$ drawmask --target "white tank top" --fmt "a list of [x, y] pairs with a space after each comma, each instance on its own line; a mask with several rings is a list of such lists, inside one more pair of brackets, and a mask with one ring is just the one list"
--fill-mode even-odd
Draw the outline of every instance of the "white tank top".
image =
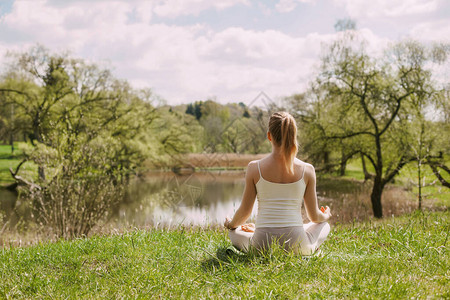
[[258, 167], [260, 178], [256, 184], [258, 204], [258, 210], [256, 220], [256, 227], [276, 227], [299, 226], [303, 226], [303, 222], [301, 212], [301, 208], [303, 201], [306, 185], [304, 181], [305, 166], [301, 179], [292, 183], [276, 183], [267, 181], [262, 177], [260, 169], [260, 161], [258, 161]]

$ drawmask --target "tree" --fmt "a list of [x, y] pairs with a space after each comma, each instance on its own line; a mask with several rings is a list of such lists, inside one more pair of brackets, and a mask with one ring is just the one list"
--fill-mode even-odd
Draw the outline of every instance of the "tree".
[[[298, 94], [293, 95], [284, 99], [287, 110], [291, 112], [298, 124], [299, 150], [299, 155], [305, 155], [307, 160], [313, 163], [317, 171], [321, 171], [330, 172], [336, 168], [339, 164], [338, 158], [343, 154], [344, 147], [339, 141], [327, 138], [324, 126], [325, 122], [334, 109], [331, 105], [324, 105], [326, 99], [326, 91], [319, 85], [312, 83], [309, 89], [306, 93]], [[341, 147], [341, 151], [335, 151]]]
[[342, 19], [338, 20], [334, 26], [334, 27], [337, 32], [351, 30], [356, 30], [356, 23], [353, 19], [345, 18], [347, 19]]
[[11, 148], [11, 153], [14, 154], [15, 149], [14, 145], [14, 141], [18, 140], [18, 136], [22, 136], [26, 134], [26, 129], [23, 125], [25, 122], [22, 115], [17, 110], [17, 106], [13, 102], [9, 101], [9, 97], [2, 93], [0, 93], [0, 140], [3, 140], [10, 144]]
[[425, 134], [428, 135], [432, 131], [434, 137], [433, 142], [433, 147], [439, 150], [438, 155], [430, 156], [426, 156], [425, 164], [429, 166], [439, 182], [445, 187], [450, 188], [450, 182], [444, 178], [441, 172], [447, 173], [447, 176], [450, 175], [450, 168], [445, 164], [450, 152], [450, 145], [448, 142], [450, 139], [450, 85], [448, 85], [436, 95], [435, 105], [439, 107], [442, 115], [438, 120], [433, 123], [433, 127]]
[[340, 141], [340, 150], [347, 153], [346, 158], [356, 154], [362, 154], [372, 165], [375, 171], [371, 199], [374, 215], [377, 219], [382, 217], [382, 205], [381, 200], [383, 189], [397, 174], [404, 165], [416, 159], [412, 153], [410, 143], [403, 134], [403, 125], [411, 121], [411, 108], [418, 97], [428, 103], [437, 90], [432, 80], [430, 66], [434, 63], [432, 57], [433, 50], [413, 41], [407, 41], [398, 44], [380, 58], [373, 58], [368, 55], [364, 44], [355, 31], [342, 32], [342, 38], [331, 45], [322, 60], [321, 72], [314, 84], [321, 97], [317, 97], [322, 114], [315, 123], [327, 141]]
[[203, 102], [199, 101], [194, 102], [196, 103], [192, 103], [188, 104], [186, 109], [185, 113], [188, 114], [195, 116], [197, 120], [201, 120], [200, 119], [202, 116], [202, 106]]
[[[16, 107], [16, 115], [21, 117], [26, 129], [32, 137], [32, 144], [25, 149], [26, 159], [35, 162], [39, 167], [39, 188], [31, 187], [28, 194], [39, 213], [39, 221], [58, 229], [58, 234], [65, 237], [86, 234], [116, 199], [113, 195], [116, 189], [120, 193], [122, 183], [126, 183], [130, 173], [136, 172], [143, 161], [150, 157], [151, 150], [157, 139], [151, 139], [155, 132], [151, 130], [151, 125], [157, 117], [156, 107], [151, 103], [152, 96], [149, 90], [134, 91], [127, 82], [115, 79], [109, 70], [60, 54], [53, 54], [40, 46], [28, 52], [14, 55], [13, 70], [5, 74], [0, 86], [0, 95], [6, 99], [5, 103]], [[21, 183], [27, 183], [18, 179], [17, 170], [10, 173]], [[98, 189], [103, 186], [105, 190]]]
[[223, 134], [223, 146], [226, 152], [241, 153], [245, 152], [248, 142], [249, 135], [249, 131], [246, 124], [249, 123], [239, 118], [238, 118], [227, 128]]

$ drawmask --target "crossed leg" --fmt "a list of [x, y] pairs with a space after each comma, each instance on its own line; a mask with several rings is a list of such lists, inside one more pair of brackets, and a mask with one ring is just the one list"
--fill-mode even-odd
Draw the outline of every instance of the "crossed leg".
[[328, 222], [316, 223], [311, 222], [309, 223], [303, 224], [303, 228], [306, 235], [306, 237], [299, 241], [300, 243], [300, 251], [302, 255], [312, 255], [326, 239], [330, 231], [330, 226]]
[[240, 225], [239, 227], [234, 230], [230, 230], [229, 232], [229, 236], [233, 246], [242, 251], [248, 252], [254, 232], [247, 232], [242, 230]]
[[303, 255], [310, 255], [314, 253], [320, 245], [324, 242], [330, 231], [330, 226], [327, 222], [319, 223], [311, 222], [298, 227], [272, 228], [260, 228], [256, 230], [255, 233], [244, 231], [239, 226], [237, 229], [229, 231], [229, 236], [233, 246], [242, 251], [248, 251], [250, 246], [253, 245], [257, 248], [263, 248], [272, 241], [272, 237], [274, 237], [284, 244], [284, 246], [287, 250], [292, 248], [295, 252], [299, 252]]

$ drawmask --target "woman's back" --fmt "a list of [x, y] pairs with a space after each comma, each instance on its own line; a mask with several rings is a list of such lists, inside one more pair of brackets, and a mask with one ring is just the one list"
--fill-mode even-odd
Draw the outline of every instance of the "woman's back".
[[[271, 166], [267, 158], [266, 161], [262, 160], [257, 162], [259, 174], [259, 178], [255, 186], [257, 191], [258, 205], [258, 212], [256, 222], [256, 227], [275, 227], [302, 226], [303, 222], [301, 214], [301, 208], [306, 187], [304, 176], [305, 165], [298, 160], [297, 164], [294, 168], [294, 174], [283, 173], [283, 170], [274, 170]], [[278, 181], [284, 177], [284, 182], [273, 182]], [[291, 181], [295, 178], [298, 180]], [[267, 179], [268, 176], [271, 180]]]
[[264, 175], [264, 179], [270, 182], [283, 184], [296, 182], [296, 181], [302, 180], [306, 165], [307, 164], [296, 158], [294, 160], [294, 164], [293, 173], [289, 173], [283, 160], [279, 158], [277, 158], [273, 155], [270, 155], [260, 160], [259, 161], [259, 166], [262, 174]]

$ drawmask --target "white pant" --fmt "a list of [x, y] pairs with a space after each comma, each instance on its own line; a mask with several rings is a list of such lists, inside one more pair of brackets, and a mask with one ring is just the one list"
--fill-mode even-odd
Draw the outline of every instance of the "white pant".
[[330, 232], [330, 226], [327, 222], [319, 223], [311, 222], [302, 226], [278, 227], [257, 227], [254, 233], [242, 231], [241, 227], [229, 231], [229, 236], [232, 243], [236, 248], [244, 251], [248, 251], [250, 245], [258, 249], [262, 250], [268, 247], [272, 242], [276, 241], [287, 250], [304, 255], [312, 255], [324, 241]]

